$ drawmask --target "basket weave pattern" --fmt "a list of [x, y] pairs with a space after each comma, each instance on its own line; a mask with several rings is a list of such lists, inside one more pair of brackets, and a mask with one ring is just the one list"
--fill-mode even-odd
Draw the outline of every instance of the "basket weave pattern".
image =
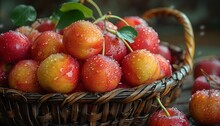
[[26, 93], [11, 89], [0, 87], [0, 109], [2, 113], [4, 113], [5, 121], [9, 122], [9, 125], [16, 126], [22, 125], [33, 126], [65, 126], [86, 125], [97, 126], [95, 125], [106, 126], [117, 126], [144, 125], [150, 115], [158, 109], [159, 107], [155, 98], [159, 95], [164, 105], [168, 106], [178, 97], [181, 92], [182, 83], [185, 77], [191, 72], [193, 65], [194, 47], [195, 49], [192, 27], [187, 17], [183, 13], [173, 9], [163, 8], [157, 8], [144, 13], [143, 18], [146, 20], [156, 16], [174, 16], [180, 24], [183, 25], [185, 36], [185, 50], [181, 50], [176, 46], [165, 43], [177, 58], [175, 65], [178, 66], [174, 71], [171, 77], [159, 80], [149, 85], [143, 85], [128, 89], [118, 89], [105, 93], [99, 93], [79, 92], [71, 94], [65, 94], [55, 93], [42, 95], [40, 94]]

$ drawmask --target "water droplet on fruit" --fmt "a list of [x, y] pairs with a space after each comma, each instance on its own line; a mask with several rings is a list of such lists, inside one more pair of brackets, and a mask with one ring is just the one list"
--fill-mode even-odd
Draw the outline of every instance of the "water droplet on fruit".
[[141, 76], [137, 76], [137, 77], [140, 81], [142, 78]]
[[42, 54], [42, 52], [40, 50], [37, 54], [37, 56], [41, 56]]
[[70, 71], [65, 74], [69, 77], [69, 78], [73, 76], [73, 71]]
[[63, 68], [61, 68], [60, 71], [61, 73], [63, 70]]
[[96, 73], [100, 73], [100, 70], [96, 70]]
[[15, 47], [16, 49], [20, 49], [22, 47], [18, 44], [16, 44]]
[[54, 80], [57, 80], [58, 78], [59, 77], [55, 77]]

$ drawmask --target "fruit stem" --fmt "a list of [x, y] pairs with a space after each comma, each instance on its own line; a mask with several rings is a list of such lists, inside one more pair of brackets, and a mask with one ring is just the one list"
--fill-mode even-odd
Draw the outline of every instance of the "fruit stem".
[[118, 16], [110, 14], [108, 14], [106, 18], [108, 19], [109, 18], [114, 18], [122, 21], [128, 26], [130, 25], [122, 18]]
[[96, 3], [92, 0], [87, 0], [87, 2], [94, 6], [96, 9], [100, 17], [104, 16], [103, 15], [100, 9]]
[[156, 97], [156, 99], [161, 108], [163, 109], [168, 117], [171, 115], [169, 113], [162, 103], [160, 99], [159, 93]]
[[126, 40], [121, 38], [121, 39], [130, 51], [131, 52], [133, 52], [133, 50], [130, 46]]
[[103, 46], [102, 53], [103, 57], [105, 54], [105, 42], [103, 42]]
[[98, 22], [106, 20], [106, 15], [103, 15], [103, 16], [95, 20], [93, 23], [94, 24], [98, 23]]
[[[101, 21], [108, 20], [110, 18], [114, 18], [118, 19], [122, 21], [128, 26], [130, 25], [122, 18], [115, 15], [107, 14], [109, 15], [104, 15], [93, 22], [95, 24]], [[122, 38], [119, 37], [124, 43], [130, 51], [131, 52], [133, 52], [133, 50], [127, 42], [127, 41]], [[117, 35], [117, 31], [115, 31], [111, 29], [106, 28], [106, 30], [116, 35]]]
[[104, 15], [99, 18], [93, 22], [95, 24], [99, 22], [104, 20], [108, 20], [110, 18], [114, 18], [122, 21], [128, 26], [130, 25], [122, 18], [118, 16], [110, 14], [106, 14], [108, 15]]
[[210, 85], [211, 86], [218, 89], [220, 88], [219, 85], [219, 83], [213, 78], [202, 69], [201, 70], [202, 74], [204, 75], [206, 80]]

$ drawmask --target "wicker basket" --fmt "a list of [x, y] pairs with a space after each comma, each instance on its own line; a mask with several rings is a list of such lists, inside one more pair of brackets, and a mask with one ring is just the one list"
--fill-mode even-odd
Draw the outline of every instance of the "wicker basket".
[[142, 85], [138, 87], [127, 89], [116, 89], [112, 91], [104, 93], [99, 93], [79, 92], [71, 94], [63, 94], [57, 93], [41, 95], [41, 94], [26, 93], [11, 89], [0, 87], [0, 104], [1, 116], [8, 125], [19, 126], [19, 125], [36, 126], [64, 126], [87, 125], [96, 126], [94, 125], [107, 126], [109, 125], [114, 126], [144, 125], [151, 114], [160, 107], [155, 100], [156, 96], [160, 95], [162, 101], [165, 106], [171, 106], [173, 101], [178, 97], [181, 92], [182, 83], [184, 79], [191, 71], [193, 66], [194, 46], [194, 37], [191, 25], [187, 17], [183, 13], [173, 9], [165, 8], [158, 8], [146, 12], [143, 16], [144, 20], [157, 16], [174, 16], [180, 24], [183, 25], [185, 36], [185, 50], [181, 50], [179, 47], [166, 43], [164, 44], [171, 49], [173, 55], [177, 58], [173, 68], [174, 70], [172, 76], [155, 82], [149, 85]]

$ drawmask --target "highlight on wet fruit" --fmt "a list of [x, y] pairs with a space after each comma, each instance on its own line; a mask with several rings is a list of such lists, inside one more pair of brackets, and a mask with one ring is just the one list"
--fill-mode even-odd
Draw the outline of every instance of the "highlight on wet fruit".
[[206, 90], [202, 90], [198, 91], [192, 95], [190, 100], [189, 103], [189, 108], [190, 116], [200, 125], [205, 125], [210, 126], [219, 125], [220, 123], [220, 91], [218, 90], [213, 89], [210, 89]]

